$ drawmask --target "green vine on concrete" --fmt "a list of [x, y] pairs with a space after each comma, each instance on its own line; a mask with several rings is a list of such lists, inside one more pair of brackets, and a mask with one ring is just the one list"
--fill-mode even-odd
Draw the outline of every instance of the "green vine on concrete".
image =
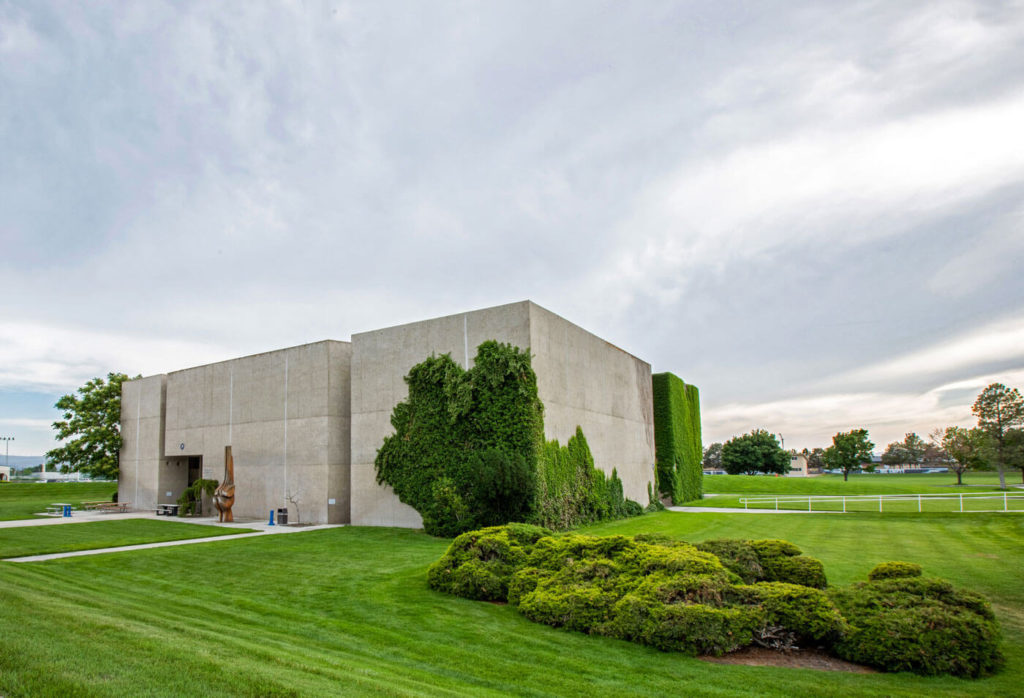
[[695, 386], [685, 384], [682, 380], [673, 374], [667, 372], [652, 375], [654, 410], [656, 465], [658, 483], [661, 494], [676, 504], [702, 498], [702, 449], [699, 392]]
[[396, 433], [385, 438], [375, 460], [378, 483], [390, 485], [400, 500], [416, 509], [423, 517], [425, 530], [434, 535], [451, 537], [476, 528], [512, 522], [538, 522], [560, 528], [640, 511], [639, 505], [623, 499], [621, 481], [615, 472], [609, 478], [596, 468], [581, 429], [564, 448], [553, 442], [544, 443], [543, 409], [529, 353], [509, 344], [488, 341], [479, 345], [472, 369], [465, 370], [446, 355], [432, 356], [411, 368], [406, 380], [409, 387], [408, 399], [395, 406], [390, 419]]

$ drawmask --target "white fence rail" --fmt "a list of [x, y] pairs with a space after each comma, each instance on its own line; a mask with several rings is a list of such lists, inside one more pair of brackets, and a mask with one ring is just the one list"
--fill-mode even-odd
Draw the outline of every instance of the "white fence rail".
[[[911, 503], [910, 507], [903, 505], [896, 507], [900, 511], [912, 510], [915, 502], [918, 513], [925, 510], [925, 503], [938, 501], [948, 504], [948, 508], [932, 508], [937, 512], [959, 511], [964, 513], [1002, 511], [1024, 511], [1024, 491], [1012, 491], [987, 492], [910, 494], [846, 495], [798, 495], [743, 497], [739, 499], [745, 509], [794, 509], [798, 508], [810, 511], [841, 511], [845, 514], [851, 507], [858, 511], [873, 510], [876, 502], [879, 512], [886, 512], [886, 506], [901, 503]], [[993, 508], [974, 508], [975, 503], [984, 504], [992, 503]], [[867, 503], [871, 507], [865, 507], [862, 503]]]

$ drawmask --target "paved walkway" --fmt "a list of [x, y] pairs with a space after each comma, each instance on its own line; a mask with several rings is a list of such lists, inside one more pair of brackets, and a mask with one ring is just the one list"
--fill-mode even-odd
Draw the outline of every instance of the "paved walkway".
[[108, 514], [93, 512], [75, 512], [73, 516], [68, 518], [60, 517], [7, 521], [0, 522], [0, 528], [15, 528], [19, 527], [56, 525], [130, 519], [175, 520], [181, 522], [223, 528], [247, 529], [251, 532], [241, 532], [237, 534], [150, 543], [116, 547], [74, 551], [3, 559], [2, 562], [32, 562], [89, 555], [123, 552], [151, 548], [156, 548], [280, 534], [288, 534], [309, 531], [343, 527], [343, 525], [333, 524], [306, 526], [271, 526], [265, 521], [237, 521], [230, 523], [219, 523], [216, 517], [177, 519], [173, 517], [157, 516], [153, 513], [136, 512], [121, 514]]
[[704, 513], [708, 512], [721, 513], [739, 513], [762, 514], [825, 514], [840, 513], [842, 512], [824, 511], [812, 511], [788, 509], [750, 509], [723, 507], [704, 507], [682, 506], [671, 506], [665, 508], [670, 511], [689, 513]]

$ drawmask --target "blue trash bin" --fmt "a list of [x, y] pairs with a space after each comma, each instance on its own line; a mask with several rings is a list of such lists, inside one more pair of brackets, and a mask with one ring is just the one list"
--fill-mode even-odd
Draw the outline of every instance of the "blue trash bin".
[[71, 513], [72, 507], [71, 505], [65, 505], [63, 509], [63, 516], [66, 517], [71, 517]]

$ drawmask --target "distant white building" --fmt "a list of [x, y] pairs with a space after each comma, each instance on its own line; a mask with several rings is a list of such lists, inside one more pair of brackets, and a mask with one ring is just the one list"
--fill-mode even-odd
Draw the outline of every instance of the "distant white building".
[[793, 477], [806, 477], [810, 474], [809, 469], [808, 460], [806, 456], [802, 454], [796, 454], [791, 456], [790, 469], [786, 476]]
[[79, 472], [65, 473], [57, 471], [46, 471], [35, 474], [36, 478], [48, 482], [75, 482], [90, 481], [89, 477]]
[[0, 481], [10, 481], [11, 473], [11, 468], [8, 466], [0, 466]]

